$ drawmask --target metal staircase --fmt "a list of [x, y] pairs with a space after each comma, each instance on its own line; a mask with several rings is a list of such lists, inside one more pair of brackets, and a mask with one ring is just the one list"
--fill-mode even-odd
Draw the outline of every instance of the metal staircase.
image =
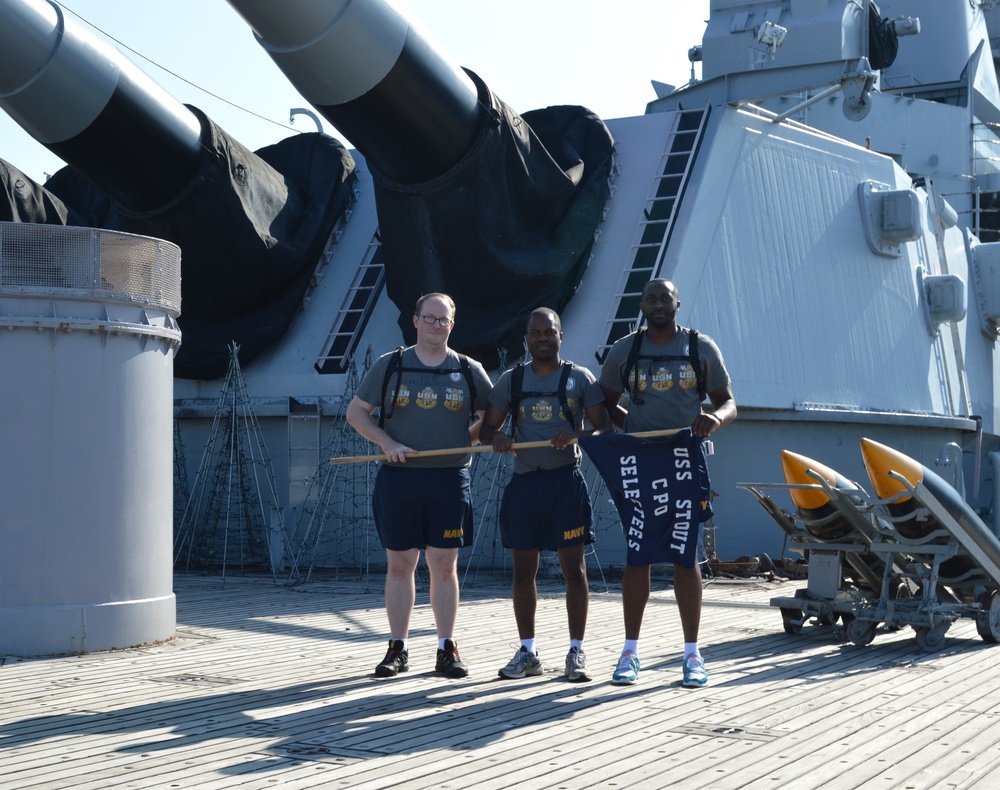
[[606, 325], [605, 342], [595, 352], [596, 360], [602, 364], [611, 345], [634, 330], [639, 324], [641, 317], [640, 305], [642, 288], [650, 280], [660, 275], [666, 250], [673, 232], [680, 207], [709, 117], [709, 107], [700, 109], [676, 110], [673, 130], [668, 137], [637, 227], [633, 243], [611, 305]]

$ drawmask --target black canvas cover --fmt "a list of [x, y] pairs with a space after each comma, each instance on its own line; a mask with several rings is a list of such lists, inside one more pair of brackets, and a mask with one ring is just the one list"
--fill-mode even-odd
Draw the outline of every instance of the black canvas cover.
[[869, 8], [869, 61], [872, 68], [878, 70], [891, 66], [898, 53], [898, 39], [893, 20], [881, 17], [879, 9], [875, 3], [870, 3]]
[[168, 205], [140, 215], [112, 203], [105, 193], [69, 167], [59, 171], [45, 186], [81, 215], [83, 225], [158, 237], [176, 243], [182, 251], [182, 345], [175, 361], [175, 376], [211, 380], [226, 374], [229, 342], [239, 343], [241, 364], [247, 363], [285, 332], [297, 310], [334, 224], [348, 204], [354, 177], [354, 160], [338, 140], [318, 133], [296, 135], [252, 153], [194, 107], [190, 108], [202, 122], [203, 157], [199, 172], [187, 188]]
[[0, 221], [61, 225], [81, 225], [81, 218], [47, 189], [31, 179], [18, 169], [0, 158], [0, 184], [4, 190], [0, 198]]
[[400, 311], [399, 323], [408, 344], [416, 340], [411, 318], [416, 300], [424, 293], [442, 291], [452, 295], [457, 304], [456, 322], [450, 344], [492, 368], [498, 361], [498, 349], [505, 348], [511, 357], [520, 356], [526, 316], [536, 307], [547, 306], [560, 313], [573, 297], [587, 264], [594, 235], [609, 193], [608, 178], [612, 162], [613, 137], [597, 115], [580, 106], [556, 106], [519, 114], [496, 97], [473, 73], [482, 104], [488, 108], [478, 138], [462, 161], [440, 178], [417, 185], [396, 184], [373, 171], [389, 295]]

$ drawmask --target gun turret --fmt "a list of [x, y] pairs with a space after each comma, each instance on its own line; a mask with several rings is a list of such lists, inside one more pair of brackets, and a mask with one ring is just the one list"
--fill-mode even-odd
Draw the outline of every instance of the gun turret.
[[[195, 108], [181, 105], [122, 55], [67, 18], [56, 4], [39, 0], [0, 0], [0, 106], [37, 140], [71, 164], [53, 176], [38, 195], [55, 195], [87, 225], [168, 239], [182, 247], [182, 326], [184, 342], [174, 364], [177, 376], [212, 379], [225, 373], [230, 342], [238, 342], [244, 364], [284, 333], [297, 309], [334, 223], [347, 205], [354, 176], [353, 160], [340, 143], [323, 134], [297, 135], [254, 154]], [[11, 198], [11, 218], [23, 220], [23, 204], [15, 209]]]
[[456, 299], [461, 317], [451, 338], [455, 346], [489, 363], [497, 362], [499, 346], [519, 354], [525, 316], [541, 304], [561, 311], [571, 299], [585, 268], [591, 244], [607, 195], [613, 141], [604, 123], [584, 107], [553, 107], [519, 115], [497, 98], [473, 72], [460, 69], [432, 47], [396, 9], [383, 0], [289, 0], [280, 4], [261, 0], [227, 0], [255, 31], [257, 39], [302, 95], [364, 154], [374, 179], [389, 296], [400, 310], [400, 329], [412, 341], [411, 307], [422, 293], [445, 290]]

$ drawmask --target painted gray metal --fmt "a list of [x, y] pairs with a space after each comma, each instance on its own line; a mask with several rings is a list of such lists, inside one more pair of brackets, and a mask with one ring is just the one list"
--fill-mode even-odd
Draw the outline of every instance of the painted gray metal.
[[[155, 304], [159, 283], [179, 294], [180, 249], [155, 239], [85, 229], [0, 223], [0, 371], [0, 540], [0, 655], [30, 656], [79, 653], [146, 644], [172, 638], [177, 618], [172, 584], [172, 397], [173, 357], [180, 340], [177, 305]], [[88, 294], [78, 281], [82, 271], [90, 270], [90, 282], [113, 287], [95, 288]], [[80, 257], [80, 249], [98, 254]]]

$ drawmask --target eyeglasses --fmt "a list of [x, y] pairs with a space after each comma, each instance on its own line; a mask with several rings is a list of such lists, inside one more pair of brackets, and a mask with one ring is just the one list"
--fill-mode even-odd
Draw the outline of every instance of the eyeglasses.
[[448, 317], [440, 317], [440, 318], [429, 315], [421, 315], [420, 317], [423, 322], [428, 325], [434, 325], [436, 324], [442, 327], [448, 327], [454, 323], [452, 318]]

